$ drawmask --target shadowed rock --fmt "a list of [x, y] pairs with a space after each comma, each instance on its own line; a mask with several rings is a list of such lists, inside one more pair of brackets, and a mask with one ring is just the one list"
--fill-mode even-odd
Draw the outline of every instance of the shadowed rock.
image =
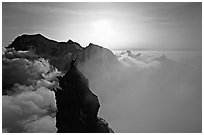
[[67, 72], [63, 77], [58, 77], [59, 81], [59, 86], [62, 88], [57, 90], [55, 94], [56, 98], [57, 109], [58, 109], [56, 116], [56, 127], [58, 128], [58, 132], [64, 133], [69, 132], [96, 132], [94, 133], [101, 132], [113, 132], [113, 130], [109, 128], [107, 123], [101, 118], [98, 118], [98, 111], [100, 106], [98, 98], [89, 88], [88, 79], [87, 80], [79, 70], [77, 70], [75, 60], [71, 60], [70, 68]]
[[[111, 67], [107, 65], [112, 65], [113, 63], [117, 61], [117, 59], [111, 51], [107, 49], [97, 45], [90, 43], [89, 46], [88, 46], [84, 48], [78, 44], [78, 43], [71, 40], [69, 40], [66, 42], [58, 42], [47, 38], [40, 34], [36, 34], [32, 35], [22, 34], [24, 35], [19, 36], [7, 47], [5, 48], [13, 48], [17, 51], [21, 50], [22, 51], [29, 51], [35, 54], [39, 57], [42, 57], [46, 59], [49, 59], [49, 62], [59, 70], [64, 72], [68, 70], [69, 68], [69, 64], [72, 59], [77, 57], [77, 59], [79, 63], [78, 65], [82, 66], [86, 66], [87, 61], [88, 62], [93, 62], [95, 67], [95, 65], [100, 67], [104, 64], [107, 68]], [[65, 61], [67, 62], [69, 63], [65, 63]]]
[[24, 34], [24, 35], [19, 36], [7, 47], [5, 48], [13, 48], [17, 51], [21, 50], [22, 51], [26, 51], [28, 50], [33, 53], [40, 57], [42, 57], [50, 60], [50, 64], [54, 65], [57, 69], [61, 71], [65, 71], [69, 65], [65, 65], [65, 62], [63, 61], [71, 61], [72, 57], [75, 57], [76, 53], [80, 52], [83, 48], [76, 42], [71, 41], [73, 40], [69, 40], [66, 42], [59, 42], [52, 40], [49, 39], [40, 34], [28, 35]]

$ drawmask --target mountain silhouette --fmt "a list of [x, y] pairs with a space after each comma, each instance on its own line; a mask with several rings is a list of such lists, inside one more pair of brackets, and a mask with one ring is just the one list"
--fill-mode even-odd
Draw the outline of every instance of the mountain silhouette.
[[58, 70], [65, 72], [69, 69], [69, 64], [71, 60], [77, 58], [78, 64], [83, 65], [89, 62], [93, 63], [93, 65], [101, 65], [105, 64], [105, 68], [108, 65], [112, 64], [113, 62], [117, 62], [117, 58], [115, 56], [110, 50], [94, 44], [90, 43], [87, 47], [83, 48], [80, 44], [71, 40], [69, 40], [66, 42], [59, 42], [52, 40], [49, 39], [40, 34], [29, 35], [26, 34], [19, 36], [7, 47], [5, 48], [13, 48], [17, 51], [21, 50], [22, 51], [26, 51], [28, 50], [39, 56], [50, 60], [50, 64], [54, 65]]
[[[57, 107], [56, 120], [56, 126], [58, 130], [57, 132], [63, 133], [74, 132], [79, 132], [84, 133], [88, 132], [101, 133], [109, 133], [114, 131], [109, 127], [107, 122], [102, 118], [98, 117], [98, 111], [100, 106], [98, 98], [94, 93], [92, 93], [89, 87], [88, 79], [79, 71], [85, 66], [89, 67], [91, 66], [90, 70], [94, 72], [100, 71], [102, 69], [107, 70], [114, 63], [118, 63], [117, 59], [113, 53], [109, 50], [100, 46], [90, 43], [88, 47], [83, 48], [76, 42], [69, 40], [66, 42], [58, 42], [47, 38], [40, 34], [30, 35], [23, 34], [25, 35], [18, 36], [7, 48], [8, 49], [14, 48], [16, 52], [17, 51], [29, 51], [32, 55], [36, 55], [38, 57], [42, 57], [49, 60], [50, 64], [66, 74], [62, 77], [58, 77], [60, 89], [55, 92], [56, 103]], [[73, 61], [74, 58], [77, 61]]]
[[77, 51], [84, 49], [76, 42], [71, 41], [73, 40], [69, 40], [66, 42], [59, 42], [52, 40], [49, 39], [40, 34], [28, 35], [24, 34], [24, 35], [19, 36], [6, 48], [15, 48], [16, 51], [21, 50], [23, 51], [31, 49], [32, 50], [37, 54], [40, 55], [46, 54], [47, 55], [55, 56], [59, 56], [70, 53], [74, 53], [79, 52]]
[[20, 36], [19, 36], [7, 47], [5, 48], [13, 48], [17, 51], [21, 50], [22, 51], [26, 51], [28, 50], [39, 56], [50, 60], [50, 63], [55, 66], [58, 70], [65, 71], [69, 65], [66, 65], [65, 61], [70, 61], [74, 55], [72, 54], [75, 54], [83, 49], [77, 42], [73, 42], [72, 40], [68, 40], [67, 42], [59, 42], [52, 40], [49, 39], [40, 34], [31, 35], [27, 35], [25, 34]]
[[71, 63], [70, 68], [63, 77], [58, 77], [59, 81], [59, 86], [61, 87], [61, 91], [59, 88], [55, 93], [56, 97], [57, 110], [58, 109], [56, 116], [56, 126], [58, 130], [57, 132], [61, 133], [72, 132], [79, 132], [83, 133], [87, 132], [92, 133], [102, 132], [106, 133], [113, 132], [113, 131], [103, 119], [98, 117], [98, 111], [100, 107], [99, 101], [97, 96], [93, 93], [91, 91], [89, 88], [88, 79], [85, 78], [81, 72], [77, 69], [75, 64], [75, 60], [72, 60]]

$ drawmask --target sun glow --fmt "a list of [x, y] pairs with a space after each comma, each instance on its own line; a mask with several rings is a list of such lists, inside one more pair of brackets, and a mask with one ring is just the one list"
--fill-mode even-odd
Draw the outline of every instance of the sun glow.
[[102, 41], [106, 41], [113, 38], [114, 32], [112, 27], [113, 27], [110, 21], [108, 20], [101, 20], [97, 21], [93, 23], [94, 33], [94, 37], [98, 40]]

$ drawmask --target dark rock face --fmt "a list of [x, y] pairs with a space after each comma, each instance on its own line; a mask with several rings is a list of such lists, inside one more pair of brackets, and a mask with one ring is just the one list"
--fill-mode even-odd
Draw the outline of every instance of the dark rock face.
[[88, 46], [84, 48], [80, 46], [81, 45], [76, 42], [71, 41], [73, 40], [69, 40], [66, 42], [59, 42], [52, 40], [49, 39], [40, 34], [31, 35], [26, 35], [26, 34], [19, 36], [6, 48], [13, 48], [17, 51], [22, 50], [22, 51], [26, 51], [28, 50], [40, 57], [51, 60], [49, 62], [59, 70], [64, 72], [68, 70], [69, 68], [69, 64], [72, 59], [77, 57], [78, 65], [81, 66], [89, 67], [90, 64], [96, 68], [103, 66], [106, 71], [106, 68], [110, 68], [110, 65], [117, 62], [117, 58], [115, 56], [110, 50], [94, 44], [90, 43], [89, 46]]
[[42, 35], [41, 34], [29, 35], [24, 34], [24, 35], [19, 36], [6, 48], [15, 48], [16, 51], [21, 50], [23, 51], [31, 49], [37, 54], [39, 55], [41, 54], [45, 54], [53, 56], [59, 56], [70, 53], [74, 53], [78, 52], [78, 51], [83, 49], [83, 47], [79, 46], [81, 45], [77, 43], [72, 41], [73, 40], [68, 40], [68, 42], [59, 42], [52, 40], [48, 39]]
[[101, 118], [98, 117], [98, 111], [100, 106], [98, 98], [89, 88], [88, 79], [86, 79], [76, 67], [73, 59], [70, 66], [70, 68], [67, 72], [63, 77], [59, 77], [59, 85], [61, 88], [61, 90], [59, 89], [55, 92], [57, 108], [58, 110], [56, 116], [56, 127], [58, 128], [58, 132], [63, 133], [70, 132], [74, 132], [83, 133], [87, 132], [91, 133], [104, 132], [106, 133], [113, 132], [113, 130], [109, 128], [107, 123]]
[[[33, 54], [33, 58], [37, 58], [42, 57], [49, 60], [49, 63], [55, 67], [59, 70], [63, 72], [68, 72], [62, 77], [58, 77], [61, 90], [59, 88], [55, 93], [56, 98], [56, 102], [58, 110], [56, 116], [56, 127], [58, 128], [58, 132], [83, 132], [108, 133], [114, 131], [109, 127], [107, 122], [101, 118], [97, 116], [98, 112], [100, 106], [98, 98], [89, 88], [88, 80], [82, 75], [85, 73], [83, 69], [91, 69], [86, 72], [92, 74], [97, 73], [100, 71], [110, 69], [111, 65], [115, 62], [117, 62], [117, 59], [111, 51], [107, 49], [97, 45], [91, 44], [85, 48], [81, 47], [78, 43], [69, 40], [66, 42], [59, 42], [52, 40], [48, 39], [40, 34], [30, 35], [24, 35], [18, 36], [7, 48], [13, 48], [17, 51], [29, 51], [29, 53]], [[73, 61], [71, 65], [70, 64], [71, 60], [76, 58], [78, 63], [76, 68]], [[5, 53], [6, 56], [10, 54]], [[14, 56], [8, 56], [12, 58]]]
[[19, 36], [6, 48], [15, 48], [16, 51], [20, 50], [24, 51], [29, 50], [40, 57], [43, 57], [50, 60], [50, 63], [62, 71], [65, 71], [69, 65], [66, 65], [65, 61], [70, 61], [75, 54], [79, 52], [83, 49], [78, 43], [71, 41], [73, 40], [69, 40], [66, 42], [59, 42], [52, 40], [48, 39], [40, 34], [30, 35], [24, 35], [26, 34]]

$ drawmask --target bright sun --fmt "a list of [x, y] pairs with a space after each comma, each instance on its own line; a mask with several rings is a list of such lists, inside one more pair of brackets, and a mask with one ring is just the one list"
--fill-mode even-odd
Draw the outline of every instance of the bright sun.
[[113, 35], [114, 34], [113, 31], [111, 24], [111, 22], [107, 20], [100, 20], [98, 21], [97, 21], [93, 23], [94, 31], [94, 36], [99, 40], [107, 40], [111, 39], [111, 38]]

